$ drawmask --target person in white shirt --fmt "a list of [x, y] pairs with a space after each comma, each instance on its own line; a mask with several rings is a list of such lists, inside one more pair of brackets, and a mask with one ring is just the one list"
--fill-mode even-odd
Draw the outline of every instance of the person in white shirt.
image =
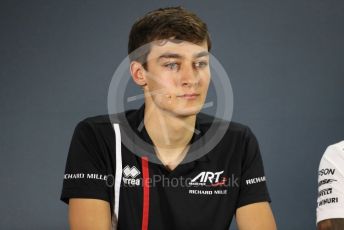
[[318, 183], [317, 214], [317, 230], [344, 230], [344, 141], [341, 142], [331, 145], [327, 148], [320, 162], [319, 168], [318, 179]]

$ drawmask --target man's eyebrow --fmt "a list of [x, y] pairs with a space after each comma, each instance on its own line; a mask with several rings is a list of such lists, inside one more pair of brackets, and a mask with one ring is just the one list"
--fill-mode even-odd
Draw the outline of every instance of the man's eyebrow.
[[195, 58], [197, 58], [205, 56], [209, 56], [209, 52], [207, 51], [203, 51], [198, 53], [192, 56]]
[[[177, 53], [166, 52], [166, 53], [161, 54], [158, 58], [158, 62], [160, 59], [167, 58], [173, 58], [182, 59], [185, 57]], [[193, 55], [193, 58], [200, 58], [198, 57], [208, 56], [209, 54], [209, 52], [207, 51], [204, 51], [197, 53]]]
[[179, 59], [183, 58], [183, 56], [179, 54], [175, 53], [168, 52], [161, 54], [158, 58], [158, 62], [160, 59], [167, 58], [179, 58]]

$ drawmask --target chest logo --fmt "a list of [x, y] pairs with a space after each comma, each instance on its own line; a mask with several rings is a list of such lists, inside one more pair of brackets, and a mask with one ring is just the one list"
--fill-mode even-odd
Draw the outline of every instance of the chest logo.
[[189, 185], [201, 185], [205, 186], [206, 185], [211, 186], [215, 186], [222, 185], [226, 182], [226, 178], [220, 176], [222, 175], [224, 171], [214, 172], [206, 171], [204, 171], [200, 173], [190, 181]]
[[226, 187], [225, 187], [228, 180], [228, 178], [221, 175], [225, 172], [223, 171], [214, 172], [208, 171], [205, 171], [201, 172], [196, 176], [189, 182], [189, 185], [194, 186], [196, 186], [196, 189], [189, 189], [188, 193], [194, 195], [226, 195], [228, 192]]
[[131, 167], [127, 165], [127, 166], [124, 167], [122, 173], [123, 171], [123, 180], [124, 184], [132, 186], [139, 186], [140, 184], [140, 179], [134, 179], [141, 173], [135, 166]]

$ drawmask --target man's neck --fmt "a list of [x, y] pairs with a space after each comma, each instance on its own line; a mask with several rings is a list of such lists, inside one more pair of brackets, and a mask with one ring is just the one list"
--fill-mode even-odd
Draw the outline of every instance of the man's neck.
[[166, 165], [172, 165], [172, 168], [182, 161], [188, 149], [188, 145], [192, 137], [194, 132], [196, 119], [196, 115], [188, 116], [177, 116], [172, 114], [157, 107], [156, 107], [154, 103], [145, 104], [144, 119], [144, 124], [147, 131], [156, 149], [158, 158]]

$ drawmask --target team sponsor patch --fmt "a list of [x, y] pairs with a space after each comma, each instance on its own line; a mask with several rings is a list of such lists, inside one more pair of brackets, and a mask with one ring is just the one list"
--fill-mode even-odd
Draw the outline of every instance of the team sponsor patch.
[[319, 190], [318, 197], [320, 197], [331, 194], [332, 192], [332, 188], [328, 188], [324, 189], [320, 191]]
[[226, 177], [221, 177], [224, 171], [214, 172], [208, 171], [204, 171], [200, 173], [190, 181], [189, 185], [208, 186], [217, 186], [224, 185], [227, 179]]
[[332, 184], [330, 183], [335, 182], [338, 180], [332, 179], [324, 179], [320, 181], [319, 181], [318, 185], [319, 187], [326, 184]]
[[100, 180], [104, 180], [106, 181], [108, 176], [107, 175], [103, 175], [94, 173], [75, 173], [73, 174], [64, 174], [64, 178], [65, 180], [74, 179], [91, 179]]
[[258, 177], [250, 179], [247, 179], [246, 181], [246, 185], [250, 185], [259, 183], [263, 182], [267, 181], [266, 180], [265, 176], [261, 177]]
[[319, 202], [318, 203], [318, 207], [325, 205], [336, 203], [338, 203], [339, 200], [338, 197], [331, 197], [333, 198], [328, 198], [324, 199]]
[[228, 194], [228, 187], [233, 186], [239, 186], [238, 182], [238, 178], [234, 178], [234, 174], [231, 178], [223, 175], [224, 171], [219, 171], [215, 172], [209, 171], [203, 171], [198, 174], [193, 178], [191, 180], [187, 185], [193, 187], [188, 190], [188, 194], [195, 195], [224, 195]]
[[335, 171], [335, 169], [331, 168], [326, 168], [319, 170], [319, 176], [330, 175], [334, 175]]
[[141, 182], [140, 179], [136, 179], [136, 178], [141, 172], [134, 166], [131, 167], [127, 165], [127, 166], [124, 167], [122, 171], [123, 175], [123, 183], [127, 185], [134, 186], [140, 186]]

